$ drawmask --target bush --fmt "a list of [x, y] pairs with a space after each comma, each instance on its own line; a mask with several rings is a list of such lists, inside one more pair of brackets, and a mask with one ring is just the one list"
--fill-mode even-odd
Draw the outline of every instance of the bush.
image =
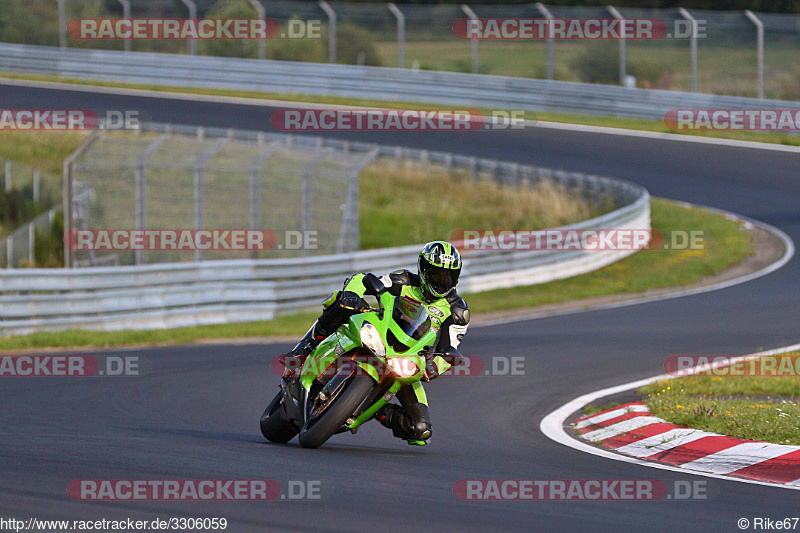
[[28, 222], [40, 214], [48, 210], [52, 203], [52, 199], [46, 198], [34, 203], [32, 199], [33, 195], [32, 185], [27, 185], [21, 189], [13, 188], [10, 191], [0, 190], [0, 224], [9, 228], [16, 228]]
[[[368, 30], [364, 28], [350, 24], [337, 24], [337, 63], [352, 64], [358, 64], [358, 58], [359, 52], [365, 52], [364, 65], [381, 66], [382, 62], [375, 45], [376, 39], [374, 35]], [[324, 56], [327, 60], [328, 54], [328, 29], [326, 25], [322, 31], [321, 43], [324, 51]]]
[[321, 36], [320, 38], [287, 39], [279, 38], [269, 41], [267, 47], [267, 58], [275, 60], [315, 62], [323, 62], [327, 61], [327, 46], [323, 45], [323, 40]]
[[[59, 46], [59, 30], [58, 13], [56, 2], [33, 2], [29, 0], [2, 0], [2, 8], [0, 8], [0, 42], [55, 46]], [[110, 16], [102, 0], [84, 0], [80, 2], [68, 2], [67, 19], [76, 18], [101, 18]], [[115, 41], [83, 41], [71, 40], [70, 47], [110, 48], [118, 46]]]
[[616, 84], [619, 80], [619, 57], [618, 52], [619, 48], [616, 42], [604, 42], [595, 43], [590, 47], [585, 47], [573, 60], [569, 65], [577, 74], [580, 80], [585, 82], [594, 83]]
[[[258, 58], [258, 40], [234, 40], [212, 39], [210, 40], [200, 40], [198, 44], [199, 54], [222, 57], [235, 57]], [[256, 18], [256, 13], [252, 5], [246, 0], [222, 0], [213, 6], [206, 14], [206, 18]]]
[[[581, 81], [592, 83], [619, 84], [619, 44], [615, 41], [596, 42], [596, 46], [586, 48], [574, 59], [570, 65]], [[627, 67], [627, 73], [636, 77], [638, 86], [649, 88], [662, 88], [667, 89], [671, 83], [670, 73], [663, 65], [647, 62], [633, 62], [629, 61]]]

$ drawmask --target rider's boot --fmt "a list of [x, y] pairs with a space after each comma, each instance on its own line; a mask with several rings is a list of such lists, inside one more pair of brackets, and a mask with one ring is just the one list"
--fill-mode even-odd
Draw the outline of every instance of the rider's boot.
[[407, 441], [409, 445], [426, 445], [431, 434], [429, 426], [423, 427], [424, 424], [417, 427], [409, 427], [409, 422], [407, 414], [404, 408], [396, 404], [386, 404], [375, 413], [374, 417], [385, 427], [393, 430], [393, 435]]

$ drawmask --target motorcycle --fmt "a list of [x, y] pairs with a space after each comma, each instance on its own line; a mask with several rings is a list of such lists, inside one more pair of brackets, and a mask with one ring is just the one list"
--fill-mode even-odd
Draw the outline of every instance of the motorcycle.
[[306, 359], [301, 369], [288, 378], [282, 378], [279, 391], [262, 415], [260, 425], [263, 436], [271, 442], [285, 443], [299, 434], [299, 443], [306, 448], [318, 448], [335, 434], [350, 431], [355, 434], [360, 426], [371, 419], [380, 408], [387, 403], [402, 386], [428, 379], [427, 362], [438, 356], [451, 366], [456, 359], [448, 354], [433, 354], [437, 335], [431, 326], [431, 319], [424, 303], [408, 296], [397, 296], [377, 290], [378, 308], [352, 309], [359, 312], [318, 345]]

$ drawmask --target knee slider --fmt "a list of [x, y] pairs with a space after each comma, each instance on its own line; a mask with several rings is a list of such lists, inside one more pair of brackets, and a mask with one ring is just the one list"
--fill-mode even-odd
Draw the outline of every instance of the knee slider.
[[422, 440], [426, 440], [430, 438], [432, 433], [431, 429], [431, 425], [427, 422], [416, 422], [413, 427], [416, 438]]

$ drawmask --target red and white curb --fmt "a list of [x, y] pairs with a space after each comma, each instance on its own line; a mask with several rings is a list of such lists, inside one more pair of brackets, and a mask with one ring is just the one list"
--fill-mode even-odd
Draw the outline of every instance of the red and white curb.
[[[586, 406], [603, 398], [640, 388], [655, 382], [675, 378], [675, 375], [664, 374], [584, 394], [561, 406], [544, 417], [539, 428], [548, 438], [573, 449], [600, 457], [647, 467], [732, 481], [800, 490], [800, 470], [796, 461], [800, 462], [800, 447], [778, 445], [746, 440], [675, 426], [651, 415], [643, 404], [631, 404], [601, 413], [578, 419], [573, 427], [566, 422]], [[800, 350], [800, 343], [729, 360], [729, 364], [748, 359]], [[701, 446], [694, 455], [688, 452], [691, 443]], [[585, 431], [578, 439], [572, 431], [572, 427]], [[782, 459], [777, 464], [773, 459]], [[640, 437], [624, 440], [636, 435]]]
[[763, 482], [800, 486], [800, 446], [783, 445], [737, 438], [674, 425], [650, 414], [647, 406], [641, 403], [631, 403], [596, 414], [579, 418], [572, 426], [582, 439], [624, 455], [681, 467], [686, 470], [736, 477]]

